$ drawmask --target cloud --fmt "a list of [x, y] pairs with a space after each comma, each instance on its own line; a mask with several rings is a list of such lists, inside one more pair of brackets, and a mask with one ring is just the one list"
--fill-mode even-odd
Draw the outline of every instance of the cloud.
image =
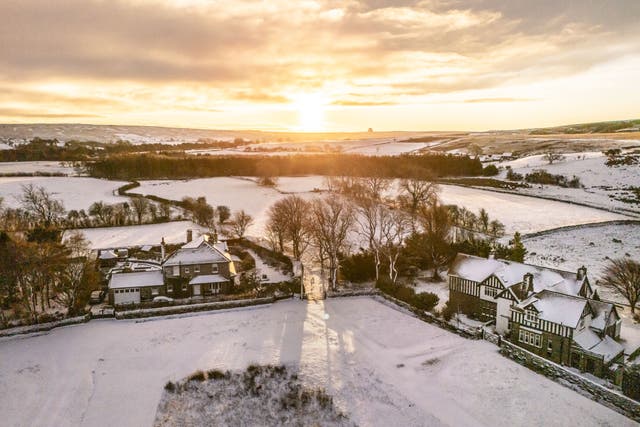
[[4, 17], [0, 32], [0, 87], [27, 88], [62, 82], [78, 88], [73, 96], [29, 90], [0, 95], [0, 101], [30, 104], [43, 112], [47, 105], [88, 110], [102, 115], [108, 108], [129, 111], [146, 108], [218, 111], [227, 103], [288, 104], [292, 94], [324, 91], [333, 105], [357, 107], [393, 105], [433, 95], [494, 88], [510, 84], [534, 83], [580, 73], [623, 56], [640, 55], [640, 2], [636, 0], [601, 2], [574, 0], [503, 1], [495, 0], [368, 0], [262, 1], [238, 0], [233, 2], [124, 0], [103, 1], [93, 0], [25, 0], [0, 2], [0, 16]]
[[13, 118], [34, 118], [57, 119], [67, 119], [90, 118], [98, 118], [102, 116], [94, 114], [72, 113], [54, 113], [46, 111], [36, 111], [8, 108], [0, 108], [0, 117]]
[[493, 98], [485, 98], [467, 99], [462, 102], [467, 103], [502, 103], [523, 102], [530, 102], [535, 101], [538, 99], [530, 98], [521, 98], [499, 97]]

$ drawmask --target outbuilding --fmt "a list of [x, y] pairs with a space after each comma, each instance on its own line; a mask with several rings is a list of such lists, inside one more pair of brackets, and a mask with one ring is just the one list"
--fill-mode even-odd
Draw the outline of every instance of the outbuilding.
[[140, 302], [152, 300], [155, 296], [165, 295], [165, 289], [162, 272], [158, 269], [153, 271], [113, 273], [109, 282], [109, 300], [112, 305], [139, 304]]

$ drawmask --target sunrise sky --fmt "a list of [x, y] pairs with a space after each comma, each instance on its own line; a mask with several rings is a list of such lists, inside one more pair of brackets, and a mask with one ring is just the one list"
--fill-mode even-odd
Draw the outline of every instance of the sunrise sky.
[[314, 131], [409, 130], [475, 130], [520, 128], [640, 117], [640, 0], [542, 0], [306, 1], [128, 0], [1, 0], [0, 5], [0, 123], [50, 122], [154, 125], [209, 128]]

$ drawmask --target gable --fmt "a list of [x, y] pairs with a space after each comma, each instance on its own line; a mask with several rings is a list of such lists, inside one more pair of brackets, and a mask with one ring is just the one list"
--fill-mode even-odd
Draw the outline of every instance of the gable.
[[505, 287], [501, 280], [494, 274], [493, 274], [487, 278], [483, 281], [480, 283], [483, 285], [499, 289], [505, 289]]

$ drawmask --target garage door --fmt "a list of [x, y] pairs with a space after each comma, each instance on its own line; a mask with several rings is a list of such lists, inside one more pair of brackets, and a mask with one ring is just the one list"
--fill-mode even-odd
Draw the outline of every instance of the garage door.
[[140, 288], [131, 288], [129, 289], [118, 289], [114, 290], [114, 301], [115, 305], [138, 303], [140, 303]]

